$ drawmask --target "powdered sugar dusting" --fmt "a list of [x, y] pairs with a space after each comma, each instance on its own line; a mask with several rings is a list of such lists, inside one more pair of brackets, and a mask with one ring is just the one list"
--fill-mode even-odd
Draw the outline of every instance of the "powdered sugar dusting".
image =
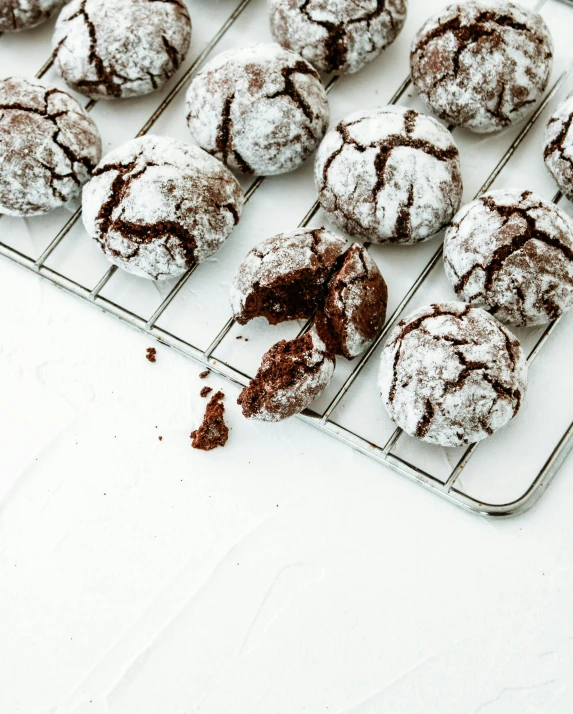
[[[310, 229], [304, 228], [274, 236], [262, 242], [250, 251], [238, 269], [232, 284], [230, 298], [234, 315], [239, 316], [245, 308], [247, 300], [254, 290], [271, 286], [290, 274], [305, 270], [310, 271], [322, 266], [333, 266], [336, 259], [343, 251], [345, 243], [344, 239], [324, 229]], [[321, 270], [322, 280], [326, 279], [328, 272], [323, 275]]]
[[394, 41], [400, 32], [406, 19], [407, 0], [353, 0], [286, 0], [269, 0], [268, 5], [272, 32], [275, 40], [285, 47], [298, 53], [320, 70], [327, 72], [354, 73], [376, 58], [382, 50]]
[[0, 81], [0, 212], [11, 215], [24, 216], [43, 214], [66, 203], [80, 194], [82, 184], [86, 182], [101, 156], [101, 140], [94, 122], [74, 98], [59, 89], [46, 86], [40, 81], [21, 78], [9, 78]]
[[471, 0], [464, 3], [456, 3], [429, 19], [414, 38], [411, 57], [412, 79], [419, 93], [437, 115], [452, 124], [463, 126], [480, 133], [495, 131], [519, 121], [531, 112], [545, 90], [552, 69], [553, 43], [548, 29], [541, 16], [514, 3], [503, 0]]
[[553, 204], [527, 191], [511, 190], [499, 190], [488, 193], [465, 207], [455, 218], [452, 227], [447, 231], [444, 246], [444, 262], [446, 273], [458, 296], [471, 303], [491, 310], [499, 320], [518, 325], [533, 325], [546, 323], [555, 319], [573, 306], [573, 222], [566, 213]]
[[554, 177], [560, 189], [569, 200], [573, 202], [573, 92], [559, 106], [549, 121], [545, 135], [545, 149], [544, 153], [546, 166]]
[[430, 238], [449, 222], [459, 207], [462, 194], [459, 154], [450, 132], [434, 119], [400, 106], [388, 106], [350, 115], [325, 137], [317, 153], [315, 175], [321, 205], [335, 225], [354, 236], [381, 243], [386, 242], [414, 243]]
[[325, 345], [313, 331], [288, 342], [282, 341], [273, 346], [263, 357], [260, 367], [255, 378], [242, 392], [238, 400], [246, 417], [268, 422], [277, 422], [301, 412], [306, 408], [319, 396], [329, 383], [334, 373], [335, 361], [333, 356], [325, 352]]
[[400, 322], [392, 333], [382, 353], [379, 377], [382, 399], [392, 419], [407, 433], [429, 443], [450, 447], [473, 443], [486, 438], [513, 418], [519, 409], [527, 386], [527, 363], [519, 342], [510, 332], [486, 312], [463, 303], [452, 302], [427, 306], [418, 310]]
[[235, 170], [262, 175], [280, 174], [296, 169], [316, 147], [326, 131], [329, 119], [329, 110], [325, 90], [315, 69], [297, 54], [284, 49], [277, 44], [261, 44], [223, 52], [208, 63], [192, 82], [187, 93], [188, 124], [192, 134], [200, 146]]
[[65, 0], [2, 0], [0, 3], [0, 32], [10, 32], [23, 30], [32, 28], [46, 21], [50, 16], [54, 12], [64, 4]]
[[239, 184], [224, 166], [199, 148], [171, 138], [146, 135], [126, 143], [106, 156], [96, 169], [92, 180], [86, 185], [83, 195], [83, 220], [87, 231], [97, 242], [110, 261], [127, 271], [143, 277], [158, 279], [178, 276], [194, 264], [210, 257], [225, 241], [240, 217], [244, 200]]
[[184, 0], [72, 0], [62, 11], [56, 24], [53, 40], [56, 67], [68, 84], [78, 91], [95, 98], [130, 97], [146, 94], [160, 88], [176, 72], [187, 54], [191, 36], [191, 21]]

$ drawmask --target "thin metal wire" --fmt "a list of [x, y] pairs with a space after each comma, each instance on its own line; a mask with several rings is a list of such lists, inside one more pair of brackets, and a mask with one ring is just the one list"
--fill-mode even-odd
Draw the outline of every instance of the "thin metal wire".
[[[491, 516], [506, 516], [524, 512], [540, 497], [561, 465], [573, 443], [573, 422], [560, 438], [545, 464], [529, 488], [520, 498], [509, 504], [483, 504], [455, 487], [456, 478], [451, 474], [445, 483], [391, 452], [400, 435], [398, 429], [383, 448], [370, 443], [360, 435], [332, 421], [330, 415], [340, 400], [334, 404], [334, 399], [322, 415], [307, 410], [300, 418], [327, 433], [331, 436], [439, 494], [446, 499], [473, 512]], [[107, 271], [92, 290], [46, 266], [45, 260], [79, 217], [78, 211], [44, 252], [37, 261], [12, 248], [0, 243], [0, 253], [26, 268], [38, 273], [66, 291], [101, 308], [135, 328], [217, 372], [239, 385], [245, 385], [249, 380], [248, 376], [233, 366], [210, 357], [235, 322], [230, 319], [209, 347], [203, 351], [185, 340], [156, 325], [157, 320], [185, 284], [192, 271], [182, 276], [148, 321], [102, 295], [101, 291], [117, 270], [114, 265]], [[480, 191], [487, 191], [509, 161], [537, 119], [566, 79], [573, 68], [572, 62], [512, 145], [505, 154]], [[384, 332], [388, 331], [440, 258], [441, 248], [433, 257], [392, 316]], [[192, 65], [142, 128], [138, 136], [150, 129], [184, 85], [193, 71]], [[251, 0], [243, 0], [193, 65], [198, 67]], [[376, 348], [372, 346], [355, 371], [335, 396], [344, 395]], [[546, 329], [529, 355], [530, 363], [535, 359], [555, 328], [557, 321]], [[399, 88], [391, 102], [396, 103], [411, 84], [408, 76]], [[300, 225], [307, 225], [315, 216], [319, 207], [316, 201], [303, 219]], [[459, 474], [467, 463], [476, 447], [469, 448], [456, 467]], [[265, 179], [257, 178], [245, 193], [248, 201]], [[51, 57], [40, 71], [45, 73], [51, 65]], [[339, 78], [333, 77], [329, 89]], [[538, 9], [544, 4], [545, 0], [539, 0]], [[377, 340], [376, 345], [383, 339], [383, 333]], [[554, 199], [557, 203], [560, 199], [559, 193]], [[573, 4], [573, 0], [564, 0], [569, 4]]]

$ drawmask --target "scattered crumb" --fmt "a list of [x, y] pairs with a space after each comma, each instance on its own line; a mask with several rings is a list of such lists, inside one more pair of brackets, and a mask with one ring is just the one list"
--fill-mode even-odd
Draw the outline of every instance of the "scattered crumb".
[[146, 349], [146, 358], [149, 362], [154, 363], [156, 362], [156, 350], [154, 347], [150, 347]]
[[224, 406], [221, 401], [224, 397], [224, 393], [219, 390], [210, 400], [206, 408], [205, 414], [201, 426], [195, 431], [190, 436], [193, 448], [208, 451], [225, 445], [228, 439], [229, 430], [224, 420]]
[[201, 379], [205, 379], [210, 373], [210, 370], [207, 369], [199, 374], [199, 376]]
[[242, 340], [243, 339], [242, 335], [240, 335], [236, 336], [237, 341], [238, 340]]
[[163, 437], [162, 436], [158, 436], [159, 441], [162, 441]]
[[212, 388], [210, 387], [206, 386], [201, 389], [200, 394], [201, 397], [206, 397], [212, 390]]
[[248, 342], [249, 341], [248, 338], [244, 338], [245, 342]]

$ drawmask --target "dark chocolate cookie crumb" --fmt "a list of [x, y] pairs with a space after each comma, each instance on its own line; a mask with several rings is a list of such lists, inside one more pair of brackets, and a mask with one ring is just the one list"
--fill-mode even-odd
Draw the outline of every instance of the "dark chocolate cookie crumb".
[[306, 408], [319, 396], [329, 383], [334, 372], [335, 357], [326, 351], [324, 344], [316, 334], [310, 332], [290, 341], [282, 340], [276, 344], [263, 356], [261, 365], [254, 379], [243, 390], [237, 400], [245, 417], [263, 421], [276, 422], [302, 412]]
[[158, 436], [158, 440], [161, 441], [163, 440], [163, 437], [162, 436]]
[[184, 0], [72, 0], [62, 11], [57, 21], [53, 39], [56, 67], [68, 84], [77, 91], [93, 98], [114, 98], [140, 96], [161, 88], [180, 66], [186, 57], [191, 37], [191, 22]]
[[276, 41], [286, 48], [297, 52], [321, 71], [347, 74], [356, 72], [379, 55], [381, 51], [394, 41], [400, 32], [406, 19], [407, 0], [330, 0], [296, 0], [269, 0], [269, 13], [272, 33]]
[[200, 392], [200, 396], [204, 398], [208, 396], [209, 393], [213, 391], [211, 387], [207, 386], [206, 386], [202, 388]]
[[506, 0], [472, 0], [453, 4], [429, 19], [414, 38], [411, 54], [411, 73], [414, 84], [420, 95], [438, 116], [449, 123], [481, 133], [496, 131], [521, 120], [530, 113], [545, 91], [552, 68], [553, 44], [550, 33], [541, 15]]
[[380, 368], [380, 387], [382, 398], [392, 420], [407, 433], [429, 443], [449, 447], [455, 447], [480, 441], [508, 423], [519, 411], [527, 385], [527, 362], [519, 341], [487, 312], [464, 303], [452, 302], [431, 305], [421, 308], [398, 323], [382, 352]]
[[149, 362], [154, 363], [156, 362], [156, 348], [150, 347], [146, 349], [146, 358]]
[[352, 359], [364, 351], [383, 327], [386, 314], [388, 295], [387, 286], [376, 264], [368, 252], [361, 244], [355, 243], [343, 255], [329, 283], [325, 297], [315, 317], [315, 328], [329, 352]]
[[210, 370], [208, 369], [199, 374], [199, 378], [201, 379], [205, 379], [210, 374]]
[[239, 324], [244, 324], [256, 317], [264, 317], [272, 325], [288, 320], [310, 318], [323, 296], [325, 287], [337, 260], [344, 250], [345, 240], [323, 228], [313, 229], [305, 228], [277, 235], [262, 242], [249, 252], [237, 272], [231, 287], [231, 304], [235, 318]]
[[224, 393], [219, 390], [210, 400], [207, 406], [202, 424], [197, 430], [191, 433], [192, 447], [196, 449], [208, 451], [225, 445], [228, 439], [229, 430], [224, 420], [224, 406], [221, 400], [225, 397]]
[[554, 204], [527, 191], [505, 189], [490, 192], [467, 205], [458, 213], [446, 235], [444, 246], [444, 263], [446, 274], [458, 296], [465, 301], [488, 310], [504, 323], [525, 326], [543, 324], [553, 320], [573, 307], [573, 222], [567, 214]]

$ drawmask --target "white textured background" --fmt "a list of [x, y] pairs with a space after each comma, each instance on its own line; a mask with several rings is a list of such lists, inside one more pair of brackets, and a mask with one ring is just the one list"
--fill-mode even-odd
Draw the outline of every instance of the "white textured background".
[[[148, 340], [3, 259], [0, 268], [0, 714], [410, 714], [569, 714], [573, 709], [573, 460], [568, 461], [543, 499], [529, 514], [510, 521], [486, 521], [465, 513], [294, 420], [281, 425], [258, 426], [243, 421], [235, 404], [236, 390], [212, 375], [207, 383], [225, 390], [231, 434], [227, 447], [208, 454], [192, 451], [188, 436], [202, 416], [200, 369], [159, 344], [156, 365], [144, 360]], [[0, 60], [19, 59], [15, 38], [1, 38]], [[196, 5], [225, 17], [233, 3], [196, 0]], [[27, 35], [27, 44], [50, 33], [44, 29]], [[511, 476], [514, 453], [506, 453], [506, 471]], [[31, 74], [42, 63], [30, 60]]]

